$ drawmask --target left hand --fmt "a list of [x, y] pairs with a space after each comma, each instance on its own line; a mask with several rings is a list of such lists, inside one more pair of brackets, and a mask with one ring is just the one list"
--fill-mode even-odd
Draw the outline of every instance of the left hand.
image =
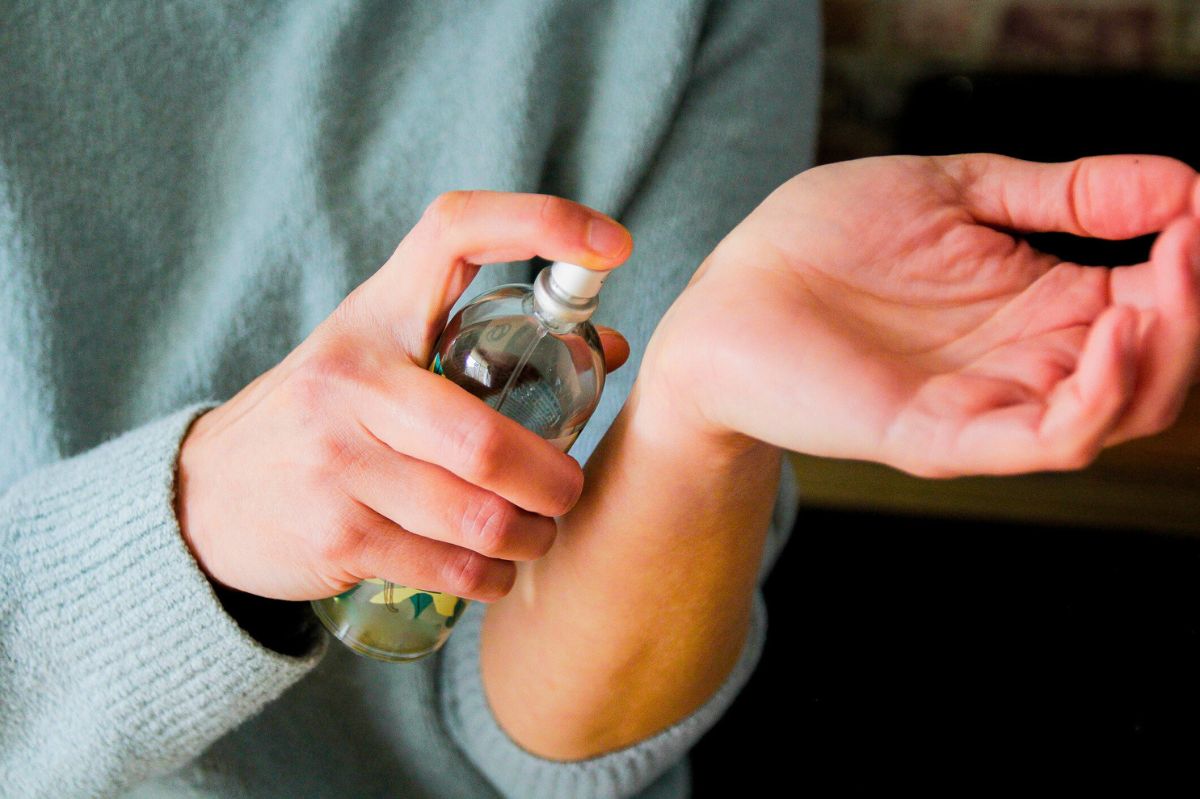
[[[1037, 164], [991, 155], [965, 155], [939, 158], [889, 157], [833, 164], [804, 172], [778, 189], [719, 245], [660, 324], [644, 358], [642, 380], [663, 425], [686, 425], [690, 434], [734, 444], [756, 440], [811, 454], [879, 461], [919, 475], [999, 474], [1083, 467], [1105, 446], [1161, 431], [1176, 418], [1197, 368], [1200, 342], [1200, 224], [1191, 210], [1198, 177], [1181, 162], [1154, 156], [1106, 156], [1062, 164]], [[1111, 270], [1061, 262], [1006, 231], [1056, 231], [1117, 240], [1161, 231], [1148, 263]]]

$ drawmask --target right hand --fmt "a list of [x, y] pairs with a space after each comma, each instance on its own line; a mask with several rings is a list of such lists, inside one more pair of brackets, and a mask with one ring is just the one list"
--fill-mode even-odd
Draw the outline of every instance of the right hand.
[[[300, 600], [328, 597], [370, 577], [490, 602], [506, 595], [516, 577], [513, 561], [534, 559], [547, 552], [557, 532], [553, 517], [567, 512], [581, 495], [583, 478], [578, 462], [426, 367], [450, 308], [483, 264], [525, 259], [535, 255], [608, 271], [627, 259], [633, 245], [627, 231], [611, 219], [575, 203], [543, 195], [479, 192], [450, 192], [435, 201], [381, 269], [351, 293], [321, 325], [286, 358], [225, 403], [197, 419], [184, 440], [179, 458], [176, 504], [182, 535], [208, 578], [227, 587], [270, 598]], [[609, 370], [623, 363], [628, 347], [616, 331], [601, 330]]]

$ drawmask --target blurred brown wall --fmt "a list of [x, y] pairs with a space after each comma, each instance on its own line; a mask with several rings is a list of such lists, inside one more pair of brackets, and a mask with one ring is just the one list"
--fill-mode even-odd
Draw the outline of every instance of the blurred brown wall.
[[824, 0], [827, 56], [820, 160], [826, 162], [893, 152], [892, 130], [909, 86], [918, 79], [936, 73], [989, 70], [1088, 73], [1102, 71], [1149, 72], [1175, 76], [1200, 74], [1200, 0]]

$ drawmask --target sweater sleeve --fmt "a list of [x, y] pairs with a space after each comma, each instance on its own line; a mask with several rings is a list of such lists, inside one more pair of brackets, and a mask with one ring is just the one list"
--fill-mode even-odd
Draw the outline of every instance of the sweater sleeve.
[[[635, 255], [607, 281], [597, 321], [617, 328], [631, 341], [631, 362], [610, 377], [598, 409], [571, 452], [584, 461], [612, 423], [628, 395], [646, 345], [656, 325], [702, 260], [732, 228], [776, 187], [811, 164], [815, 142], [820, 63], [817, 3], [780, 0], [774, 2], [714, 3], [706, 20], [680, 107], [652, 164], [621, 217], [634, 234]], [[520, 748], [500, 727], [486, 701], [479, 666], [480, 607], [449, 640], [441, 672], [442, 709], [449, 731], [475, 764], [507, 797], [624, 797], [637, 795], [677, 763], [734, 701], [761, 657], [766, 628], [766, 609], [760, 592], [755, 593], [750, 631], [735, 667], [712, 697], [688, 718], [633, 746], [586, 761], [563, 763], [542, 759]], [[783, 547], [795, 521], [798, 495], [786, 457], [759, 575], [761, 583]]]
[[193, 406], [135, 430], [83, 454], [35, 471], [12, 486], [0, 499], [0, 779], [5, 795], [28, 797], [112, 795], [127, 786], [181, 766], [230, 729], [249, 718], [315, 665], [326, 641], [315, 629], [304, 654], [293, 658], [263, 647], [228, 615], [180, 536], [173, 505], [174, 479], [179, 444], [190, 423], [206, 406]]

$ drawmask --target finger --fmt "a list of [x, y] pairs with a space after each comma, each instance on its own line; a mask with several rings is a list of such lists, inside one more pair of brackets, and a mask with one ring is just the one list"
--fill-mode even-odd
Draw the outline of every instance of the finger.
[[624, 261], [632, 251], [632, 238], [624, 227], [603, 214], [572, 201], [546, 195], [477, 191], [445, 193], [432, 203], [389, 260], [364, 287], [364, 302], [378, 318], [386, 319], [411, 345], [410, 351], [421, 363], [428, 359], [427, 348], [444, 325], [447, 312], [474, 277], [480, 264], [524, 260], [536, 255], [553, 261], [564, 261], [607, 272]]
[[549, 549], [558, 531], [554, 520], [519, 508], [493, 493], [473, 485], [437, 466], [396, 453], [381, 442], [375, 440], [358, 462], [355, 473], [347, 476], [345, 490], [361, 503], [409, 532], [469, 549], [489, 557], [515, 561], [531, 560], [542, 557]]
[[574, 506], [582, 490], [583, 478], [580, 464], [534, 433], [501, 414], [450, 381], [424, 370], [410, 368], [393, 371], [386, 381], [360, 385], [355, 408], [360, 422], [368, 431], [394, 451], [442, 467], [467, 482], [495, 494], [525, 510], [545, 516], [560, 516]]
[[496, 601], [508, 593], [515, 581], [516, 574], [515, 565], [507, 561], [487, 557], [471, 550], [426, 538], [403, 529], [384, 518], [364, 509], [369, 519], [363, 526], [350, 569], [362, 579], [379, 578], [401, 585], [487, 602]]
[[1125, 239], [1158, 231], [1189, 209], [1197, 183], [1195, 171], [1182, 162], [1156, 155], [1119, 155], [1090, 157], [1064, 163], [1036, 163], [990, 154], [970, 154], [936, 159], [957, 185], [960, 200], [975, 219], [985, 224], [1020, 231], [1054, 231], [1105, 239]]
[[928, 472], [934, 477], [958, 474], [1016, 474], [1030, 471], [1076, 469], [1087, 465], [1101, 449], [1105, 435], [1110, 430], [1131, 398], [1136, 378], [1136, 313], [1131, 309], [1120, 307], [1107, 310], [1093, 325], [1073, 374], [1056, 387], [1047, 402], [1023, 402], [985, 412], [962, 427], [944, 470]]
[[1183, 263], [1191, 263], [1189, 247], [1193, 245], [1198, 223], [1194, 217], [1181, 217], [1168, 225], [1156, 239], [1149, 262], [1109, 269], [1110, 291], [1113, 303], [1127, 305], [1146, 311], [1159, 311], [1162, 302], [1167, 304], [1161, 309], [1181, 318], [1189, 317], [1197, 312], [1197, 298], [1187, 290], [1191, 281], [1186, 273], [1180, 278], [1178, 271]]
[[602, 326], [596, 326], [604, 353], [606, 372], [612, 372], [618, 369], [627, 361], [630, 354], [630, 346], [624, 336], [614, 329]]
[[[1129, 408], [1109, 437], [1108, 443], [1113, 444], [1162, 431], [1174, 421], [1183, 405], [1200, 363], [1200, 221], [1189, 217], [1175, 221], [1159, 236], [1152, 251], [1148, 268], [1140, 274], [1153, 277], [1152, 306], [1143, 316], [1154, 320], [1140, 335], [1140, 380]], [[1147, 287], [1113, 275], [1113, 299], [1127, 295], [1140, 295], [1144, 302]]]
[[1138, 375], [1137, 342], [1137, 312], [1125, 306], [1116, 306], [1104, 312], [1094, 324], [1082, 351], [1075, 373], [1052, 392], [1038, 435], [1048, 455], [1047, 468], [1068, 469], [1081, 468], [1091, 462], [1101, 449], [1108, 435], [1132, 399]]
[[1025, 387], [1027, 401], [1043, 400], [1056, 386], [1076, 371], [1079, 356], [1090, 332], [1091, 324], [1077, 323], [1069, 326], [1030, 336], [995, 348], [963, 369], [961, 374], [986, 376], [1001, 380], [1005, 385]]

